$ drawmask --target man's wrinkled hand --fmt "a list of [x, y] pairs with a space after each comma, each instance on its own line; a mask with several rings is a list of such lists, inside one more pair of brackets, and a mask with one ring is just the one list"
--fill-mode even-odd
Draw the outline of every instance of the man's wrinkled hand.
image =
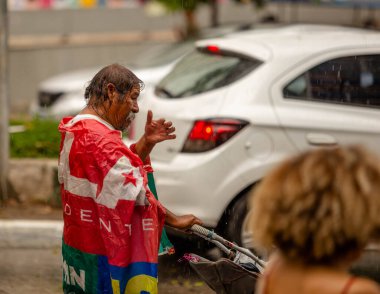
[[184, 230], [190, 229], [194, 224], [202, 225], [202, 221], [195, 216], [191, 214], [187, 214], [189, 215], [176, 216], [170, 220], [167, 224], [177, 229]]
[[167, 121], [163, 118], [161, 118], [157, 120], [153, 120], [153, 114], [151, 110], [149, 110], [147, 114], [147, 118], [145, 128], [145, 132], [144, 136], [147, 144], [151, 144], [153, 145], [160, 142], [167, 140], [171, 140], [176, 138], [176, 135], [174, 134], [175, 128], [172, 123], [171, 121]]

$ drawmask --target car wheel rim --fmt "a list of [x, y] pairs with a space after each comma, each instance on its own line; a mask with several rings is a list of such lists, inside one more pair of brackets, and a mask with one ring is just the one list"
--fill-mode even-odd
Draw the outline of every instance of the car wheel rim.
[[255, 241], [252, 232], [249, 228], [249, 221], [252, 211], [251, 211], [246, 214], [246, 215], [243, 221], [241, 233], [241, 245], [245, 248], [246, 248], [250, 250], [260, 258], [264, 260], [267, 260], [269, 255], [267, 251], [262, 249], [258, 249], [255, 244]]
[[241, 237], [241, 242], [243, 247], [250, 249], [254, 249], [254, 239], [252, 233], [252, 232], [249, 228], [249, 221], [250, 215], [252, 212], [251, 211], [247, 213], [244, 219], [242, 224]]

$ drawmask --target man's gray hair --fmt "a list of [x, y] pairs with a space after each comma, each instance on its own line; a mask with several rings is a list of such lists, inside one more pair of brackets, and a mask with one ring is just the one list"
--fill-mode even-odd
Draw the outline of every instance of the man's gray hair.
[[101, 69], [92, 79], [89, 84], [86, 88], [84, 96], [86, 100], [88, 105], [95, 107], [102, 105], [109, 99], [108, 95], [108, 91], [107, 84], [112, 83], [115, 87], [119, 93], [124, 94], [132, 90], [134, 87], [139, 86], [141, 92], [144, 87], [144, 83], [131, 71], [125, 67], [121, 65], [117, 64], [111, 64]]

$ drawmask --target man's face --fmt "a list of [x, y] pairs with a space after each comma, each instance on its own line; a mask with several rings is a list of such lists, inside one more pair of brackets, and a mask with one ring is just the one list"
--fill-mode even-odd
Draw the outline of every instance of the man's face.
[[138, 113], [139, 109], [137, 101], [140, 93], [140, 88], [138, 84], [137, 86], [133, 87], [132, 90], [124, 94], [118, 93], [115, 95], [119, 95], [114, 99], [109, 111], [109, 115], [112, 121], [112, 125], [118, 130], [123, 131], [128, 127], [134, 118], [136, 113]]

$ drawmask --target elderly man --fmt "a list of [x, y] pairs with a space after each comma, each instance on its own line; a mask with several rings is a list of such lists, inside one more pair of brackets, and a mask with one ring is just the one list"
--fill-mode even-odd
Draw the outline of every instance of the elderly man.
[[147, 172], [151, 171], [149, 155], [156, 143], [175, 138], [173, 124], [162, 119], [153, 121], [153, 114], [149, 110], [144, 134], [140, 140], [129, 148], [122, 141], [122, 131], [128, 127], [134, 116], [139, 110], [137, 102], [143, 83], [128, 69], [117, 64], [113, 64], [102, 69], [94, 76], [85, 92], [87, 107], [78, 115], [73, 118], [64, 118], [60, 124], [59, 129], [62, 135], [59, 165], [59, 179], [61, 190], [64, 219], [63, 248], [63, 283], [64, 293], [157, 293], [157, 261], [160, 238], [164, 223], [179, 229], [185, 229], [202, 222], [193, 215], [177, 216], [164, 208], [154, 197], [148, 186]]

